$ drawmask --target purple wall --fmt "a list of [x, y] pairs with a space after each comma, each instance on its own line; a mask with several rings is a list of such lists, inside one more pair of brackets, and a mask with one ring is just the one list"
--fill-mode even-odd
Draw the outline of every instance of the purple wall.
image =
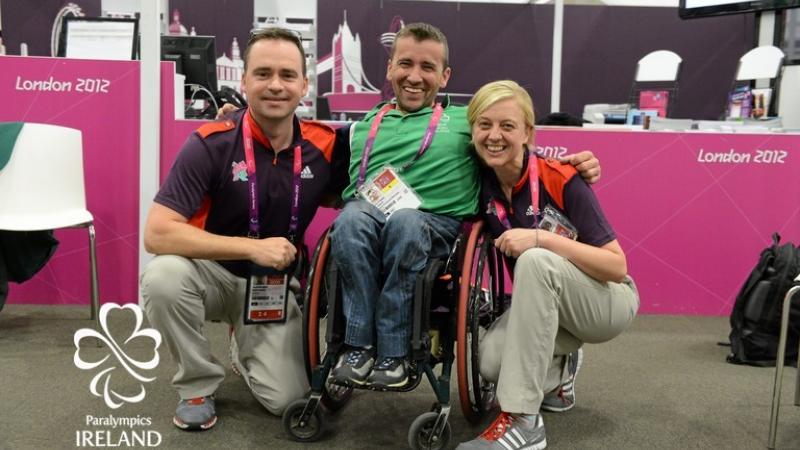
[[[684, 58], [675, 116], [699, 119], [717, 119], [721, 114], [739, 57], [754, 46], [754, 15], [750, 14], [682, 21], [674, 8], [567, 6], [565, 10], [565, 28], [563, 46], [561, 109], [576, 115], [582, 114], [584, 103], [627, 103], [637, 61], [651, 51], [662, 49], [673, 50]], [[325, 55], [331, 51], [331, 38], [342, 22], [346, 9], [348, 26], [362, 39], [362, 60], [367, 78], [378, 88], [383, 83], [387, 56], [378, 39], [380, 34], [387, 31], [393, 17], [399, 14], [405, 22], [424, 21], [438, 26], [449, 38], [453, 75], [447, 91], [469, 93], [488, 81], [513, 77], [533, 94], [538, 114], [549, 112], [550, 95], [553, 7], [536, 5], [433, 3], [417, 1], [340, 0], [336, 2], [320, 1], [318, 5], [319, 27], [319, 55]], [[330, 73], [320, 77], [320, 92], [330, 91]]]
[[562, 71], [562, 109], [573, 114], [581, 114], [585, 103], [623, 103], [627, 101], [638, 60], [651, 51], [665, 49], [674, 51], [683, 58], [678, 97], [673, 116], [698, 119], [718, 119], [723, 111], [727, 94], [734, 76], [739, 57], [754, 46], [754, 14], [747, 14], [683, 21], [678, 16], [675, 8], [612, 7], [570, 6], [565, 9], [564, 53]]
[[[681, 21], [674, 8], [567, 6], [565, 10], [565, 27], [563, 52], [561, 110], [580, 115], [585, 103], [621, 103], [627, 101], [636, 63], [645, 53], [660, 49], [673, 50], [684, 58], [679, 94], [674, 116], [714, 120], [721, 115], [738, 58], [754, 45], [755, 15], [749, 14]], [[353, 32], [361, 35], [364, 70], [371, 83], [380, 88], [384, 83], [387, 54], [378, 41], [380, 34], [387, 31], [394, 15], [402, 16], [405, 22], [426, 21], [439, 26], [450, 40], [453, 75], [447, 91], [469, 94], [487, 81], [503, 78], [514, 78], [532, 92], [539, 115], [549, 111], [553, 7], [538, 5], [499, 5], [387, 0], [338, 0], [318, 2], [319, 55], [330, 53], [331, 39], [347, 11], [347, 21]], [[193, 25], [198, 34], [217, 35], [217, 53], [227, 52], [233, 37], [237, 37], [243, 51], [253, 20], [253, 2], [229, 0], [171, 0], [170, 9], [180, 9], [182, 23], [190, 29]], [[3, 13], [3, 36], [9, 54], [18, 54], [20, 42], [28, 42], [30, 55], [48, 55], [51, 27], [56, 14], [67, 0], [0, 0]], [[100, 14], [100, 0], [76, 0], [88, 16]], [[330, 74], [320, 77], [320, 92], [330, 91]]]
[[197, 34], [216, 36], [216, 50], [218, 57], [225, 53], [231, 58], [230, 47], [233, 37], [237, 38], [242, 54], [246, 45], [250, 31], [253, 27], [254, 19], [253, 15], [254, 9], [252, 1], [230, 0], [169, 0], [170, 23], [173, 10], [178, 9], [181, 16], [181, 22], [189, 31], [193, 25]]
[[[21, 42], [27, 43], [30, 56], [51, 56], [50, 45], [51, 33], [56, 16], [61, 8], [71, 1], [65, 0], [0, 0], [0, 9], [2, 9], [2, 27], [4, 44], [8, 55], [19, 55]], [[78, 4], [86, 16], [100, 16], [100, 0], [73, 0], [70, 2]]]
[[[514, 78], [542, 99], [549, 99], [550, 93], [549, 77], [551, 61], [553, 8], [549, 6], [515, 5], [495, 5], [490, 7], [484, 4], [434, 3], [418, 1], [405, 1], [341, 0], [336, 2], [324, 1], [318, 2], [318, 54], [323, 56], [331, 52], [331, 38], [342, 22], [346, 11], [347, 22], [352, 32], [360, 36], [362, 43], [362, 58], [365, 74], [372, 84], [380, 88], [384, 82], [388, 55], [379, 41], [380, 34], [388, 31], [394, 16], [400, 15], [406, 24], [421, 21], [433, 24], [440, 28], [448, 38], [450, 50], [450, 62], [453, 72], [446, 91], [460, 93], [471, 93], [488, 81], [503, 78]], [[320, 93], [331, 91], [330, 72], [319, 77]]]

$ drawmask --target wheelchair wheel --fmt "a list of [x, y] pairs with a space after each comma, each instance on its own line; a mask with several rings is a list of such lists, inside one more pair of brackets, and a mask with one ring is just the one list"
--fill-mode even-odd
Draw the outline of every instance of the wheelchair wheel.
[[483, 333], [499, 314], [501, 307], [503, 285], [502, 260], [498, 256], [491, 239], [481, 233], [483, 222], [477, 222], [473, 226], [466, 245], [461, 275], [457, 324], [456, 351], [457, 374], [461, 407], [467, 421], [474, 424], [480, 421], [493, 402], [495, 386], [481, 377], [479, 367], [479, 346]]
[[452, 432], [449, 422], [446, 422], [440, 436], [433, 436], [433, 429], [439, 415], [437, 412], [426, 412], [417, 417], [409, 428], [408, 435], [408, 444], [413, 449], [438, 450], [446, 447], [450, 440]]
[[[321, 362], [327, 350], [326, 333], [329, 313], [333, 316], [333, 311], [328, 310], [328, 298], [336, 294], [334, 286], [332, 292], [326, 281], [330, 243], [328, 236], [328, 230], [320, 238], [311, 261], [304, 301], [303, 316], [303, 341], [304, 359], [308, 378], [311, 383], [311, 373]], [[349, 400], [354, 389], [332, 384], [326, 381], [322, 395], [322, 403], [328, 411], [335, 412], [341, 409]]]
[[323, 417], [320, 410], [316, 409], [306, 422], [301, 422], [301, 417], [307, 403], [306, 399], [298, 399], [290, 404], [285, 411], [283, 415], [282, 421], [285, 432], [295, 440], [302, 442], [312, 442], [318, 440], [324, 431], [325, 425]]

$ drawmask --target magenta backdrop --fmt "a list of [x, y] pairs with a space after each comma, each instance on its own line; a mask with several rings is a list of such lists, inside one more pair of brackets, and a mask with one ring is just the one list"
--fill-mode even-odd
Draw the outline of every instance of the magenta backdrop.
[[[594, 188], [627, 254], [630, 271], [641, 290], [642, 313], [728, 315], [738, 289], [774, 230], [787, 239], [800, 242], [800, 185], [795, 174], [800, 173], [800, 136], [777, 134], [762, 135], [581, 130], [542, 128], [537, 135], [537, 145], [550, 155], [590, 149], [601, 158], [604, 176]], [[137, 63], [0, 57], [0, 91], [13, 107], [0, 110], [0, 120], [21, 120], [69, 126], [83, 130], [88, 205], [96, 220], [100, 266], [101, 296], [104, 301], [135, 302], [137, 276], [139, 75]], [[87, 244], [84, 230], [57, 231], [61, 246], [52, 261], [32, 281], [11, 287], [10, 303], [88, 303]], [[56, 79], [98, 78], [111, 80], [108, 94], [94, 94], [16, 91], [17, 79], [43, 79], [52, 76]], [[161, 164], [162, 178], [189, 133], [203, 122], [173, 119], [172, 100], [162, 101]], [[311, 245], [335, 216], [335, 210], [321, 209], [305, 237]], [[731, 152], [750, 155], [749, 163], [699, 162], [698, 155]], [[759, 150], [786, 151], [781, 163], [756, 163]], [[162, 66], [162, 99], [172, 99], [172, 74], [166, 63]]]
[[[96, 231], [101, 295], [104, 301], [136, 301], [138, 235], [139, 97], [139, 63], [131, 61], [101, 61], [31, 57], [0, 56], [0, 96], [4, 101], [4, 107], [0, 109], [0, 121], [22, 121], [60, 125], [81, 130], [83, 137], [87, 207], [94, 217]], [[52, 259], [34, 279], [21, 285], [11, 284], [9, 303], [88, 304], [88, 240], [86, 229], [69, 229], [55, 232], [61, 244]], [[26, 82], [51, 81], [72, 83], [69, 90], [24, 90]], [[101, 86], [106, 83], [106, 92], [77, 92], [81, 88]], [[102, 80], [94, 83], [81, 80]]]
[[[720, 315], [729, 315], [737, 291], [758, 259], [759, 252], [770, 243], [770, 234], [778, 230], [785, 239], [800, 243], [800, 184], [796, 175], [800, 172], [800, 136], [773, 134], [753, 135], [662, 132], [615, 132], [578, 130], [565, 131], [540, 130], [537, 145], [572, 152], [591, 149], [602, 160], [603, 176], [595, 189], [627, 255], [629, 270], [640, 290], [642, 302], [640, 311], [646, 313]], [[697, 160], [701, 149], [704, 154], [733, 152], [751, 155], [749, 163], [702, 163]], [[782, 164], [754, 163], [759, 150], [779, 150], [787, 153]]]

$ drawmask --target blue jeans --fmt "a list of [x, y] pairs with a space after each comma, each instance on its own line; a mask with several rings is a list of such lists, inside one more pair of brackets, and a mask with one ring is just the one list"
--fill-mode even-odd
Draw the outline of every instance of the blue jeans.
[[345, 340], [348, 345], [362, 347], [373, 345], [377, 334], [377, 352], [379, 356], [402, 357], [407, 354], [412, 330], [412, 312], [414, 288], [417, 274], [425, 268], [429, 259], [447, 256], [459, 230], [459, 221], [450, 217], [408, 209], [397, 210], [388, 221], [383, 213], [366, 201], [354, 199], [347, 202], [334, 224], [331, 236], [332, 255], [338, 267], [342, 283], [343, 307], [347, 322]]

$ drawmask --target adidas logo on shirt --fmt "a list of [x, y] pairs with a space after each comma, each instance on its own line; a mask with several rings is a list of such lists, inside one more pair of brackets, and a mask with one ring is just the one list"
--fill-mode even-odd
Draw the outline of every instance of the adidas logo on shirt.
[[534, 214], [533, 210], [533, 206], [531, 204], [526, 211], [525, 215], [528, 216], [533, 216]]
[[301, 179], [313, 179], [314, 175], [311, 170], [309, 166], [305, 166], [303, 170], [301, 172]]

